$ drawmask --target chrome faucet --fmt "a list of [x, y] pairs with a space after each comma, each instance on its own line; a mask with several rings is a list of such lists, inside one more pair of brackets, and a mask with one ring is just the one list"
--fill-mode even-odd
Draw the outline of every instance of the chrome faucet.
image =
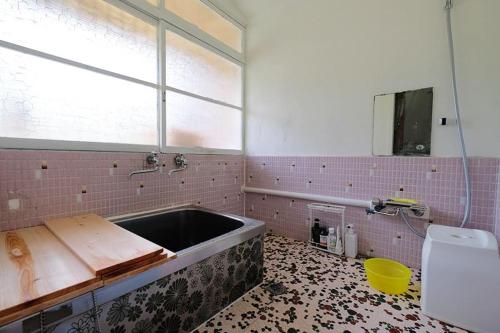
[[159, 171], [159, 162], [158, 153], [153, 151], [154, 152], [152, 152], [146, 156], [146, 163], [149, 165], [153, 165], [154, 167], [152, 168], [140, 170], [133, 171], [129, 174], [129, 178], [136, 174], [141, 174], [154, 172]]
[[187, 169], [188, 162], [184, 155], [182, 154], [176, 154], [176, 155], [174, 158], [174, 162], [177, 167], [178, 168], [173, 169], [168, 172], [168, 175], [171, 176], [174, 172], [178, 172]]

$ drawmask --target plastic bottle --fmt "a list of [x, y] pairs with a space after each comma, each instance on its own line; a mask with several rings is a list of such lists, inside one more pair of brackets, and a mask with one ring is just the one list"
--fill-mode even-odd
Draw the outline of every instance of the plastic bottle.
[[314, 222], [314, 226], [311, 228], [312, 238], [313, 245], [318, 246], [318, 245], [320, 242], [320, 237], [321, 229], [319, 223], [319, 219], [315, 219]]
[[320, 240], [320, 247], [327, 249], [327, 244], [328, 232], [326, 228], [324, 226], [322, 229], [321, 227]]
[[336, 239], [335, 228], [329, 228], [328, 231], [327, 248], [329, 251], [334, 252], [335, 250], [336, 243]]
[[335, 254], [340, 255], [342, 255], [343, 251], [342, 240], [342, 236], [340, 232], [340, 228], [341, 227], [337, 226], [337, 239], [335, 249]]
[[345, 236], [345, 254], [347, 257], [354, 258], [357, 256], [358, 250], [358, 242], [357, 235], [354, 231], [353, 226], [352, 224], [348, 224], [346, 228], [347, 228], [347, 230]]

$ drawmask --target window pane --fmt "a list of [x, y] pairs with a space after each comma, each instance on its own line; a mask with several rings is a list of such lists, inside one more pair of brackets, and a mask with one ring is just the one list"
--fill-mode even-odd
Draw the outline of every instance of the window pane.
[[241, 106], [241, 80], [242, 70], [240, 66], [211, 51], [200, 46], [170, 31], [166, 31], [166, 85], [214, 99], [222, 101], [237, 106]]
[[165, 3], [166, 8], [174, 13], [212, 36], [237, 51], [241, 53], [242, 35], [241, 30], [236, 26], [199, 0], [166, 0]]
[[241, 150], [241, 127], [242, 115], [241, 111], [172, 92], [167, 91], [166, 97], [167, 103], [167, 118], [166, 122], [167, 136], [167, 146], [198, 147]]
[[156, 27], [126, 12], [103, 1], [87, 0], [0, 0], [0, 39], [48, 53], [151, 82], [157, 82], [156, 39]]
[[0, 49], [0, 136], [9, 137], [79, 141], [157, 145], [157, 90], [152, 88], [101, 75], [95, 73], [1, 48]]

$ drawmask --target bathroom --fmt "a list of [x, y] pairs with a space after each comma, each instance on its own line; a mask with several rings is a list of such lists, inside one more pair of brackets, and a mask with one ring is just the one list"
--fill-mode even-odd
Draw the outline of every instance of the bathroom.
[[[500, 1], [491, 0], [1, 0], [0, 9], [0, 332], [402, 332], [475, 332], [500, 333], [500, 254], [500, 20]], [[377, 276], [378, 264], [393, 265]]]

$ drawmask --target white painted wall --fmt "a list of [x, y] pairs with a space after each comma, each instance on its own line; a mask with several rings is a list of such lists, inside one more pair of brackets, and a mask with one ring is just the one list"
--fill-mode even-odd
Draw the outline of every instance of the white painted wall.
[[[246, 152], [250, 155], [371, 155], [373, 97], [377, 94], [434, 86], [434, 118], [453, 115], [444, 5], [444, 1], [435, 0], [234, 0], [247, 17]], [[467, 147], [471, 156], [500, 156], [500, 0], [454, 0], [453, 17], [459, 82]], [[439, 127], [434, 124], [432, 136], [432, 154], [436, 156], [459, 156], [455, 127]]]
[[375, 97], [374, 101], [373, 134], [373, 147], [372, 151], [374, 155], [385, 156], [390, 156], [393, 152], [394, 127], [395, 105], [395, 101], [396, 93], [381, 95]]

